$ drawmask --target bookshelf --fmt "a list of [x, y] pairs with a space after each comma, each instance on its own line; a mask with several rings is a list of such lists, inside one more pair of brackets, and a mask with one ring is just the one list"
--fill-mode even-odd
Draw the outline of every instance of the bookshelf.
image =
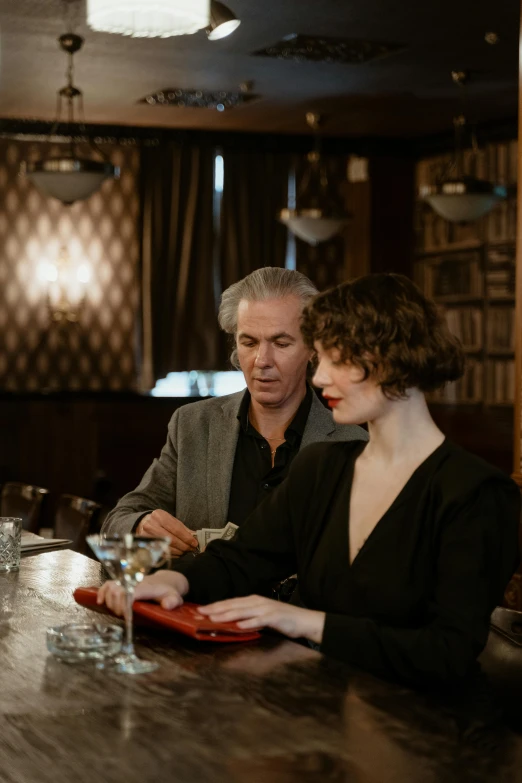
[[[512, 406], [515, 398], [515, 321], [516, 217], [517, 141], [486, 145], [474, 158], [469, 150], [465, 156], [466, 173], [507, 185], [510, 196], [498, 204], [491, 213], [475, 223], [462, 225], [449, 223], [432, 211], [428, 205], [419, 200], [416, 209], [416, 246], [414, 270], [415, 279], [423, 291], [437, 302], [443, 311], [449, 328], [462, 342], [467, 358], [464, 378], [430, 396], [430, 402], [455, 405]], [[446, 155], [419, 161], [417, 165], [417, 192], [424, 185], [434, 182], [448, 166], [451, 156]]]

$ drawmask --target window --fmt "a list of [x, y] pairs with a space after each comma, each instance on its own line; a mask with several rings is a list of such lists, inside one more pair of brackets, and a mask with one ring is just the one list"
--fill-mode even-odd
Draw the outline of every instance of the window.
[[[243, 390], [246, 386], [243, 373], [239, 371], [219, 372], [205, 372], [194, 370], [183, 372], [171, 372], [166, 377], [157, 381], [155, 388], [151, 390], [151, 395], [157, 397], [191, 397], [222, 396]], [[213, 272], [214, 298], [216, 305], [216, 316], [222, 291], [219, 257], [219, 239], [221, 228], [222, 201], [224, 186], [224, 159], [222, 150], [216, 149], [214, 157], [213, 220], [214, 230], [214, 255]], [[296, 239], [294, 234], [288, 230], [285, 266], [288, 269], [296, 269]], [[296, 209], [296, 176], [295, 167], [291, 167], [288, 179], [288, 209]]]
[[217, 314], [222, 291], [222, 285], [220, 269], [220, 257], [219, 259], [220, 246], [219, 239], [221, 231], [221, 221], [222, 201], [224, 185], [224, 159], [221, 150], [216, 150], [214, 157], [214, 182], [213, 205], [213, 224], [214, 232], [213, 255], [213, 272], [214, 294], [215, 309]]
[[[295, 270], [296, 268], [296, 238], [294, 234], [287, 229], [287, 242], [285, 266], [286, 269]], [[292, 166], [289, 171], [288, 186], [288, 209], [296, 209], [296, 175], [295, 166]]]
[[196, 397], [221, 396], [241, 391], [246, 387], [243, 373], [239, 371], [219, 372], [202, 372], [193, 370], [189, 372], [173, 372], [168, 374], [166, 378], [158, 380], [155, 387], [150, 394], [155, 397]]

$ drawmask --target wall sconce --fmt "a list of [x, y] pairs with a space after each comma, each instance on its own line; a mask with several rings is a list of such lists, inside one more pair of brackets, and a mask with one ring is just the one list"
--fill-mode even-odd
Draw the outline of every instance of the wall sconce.
[[78, 323], [85, 297], [85, 287], [91, 278], [91, 268], [86, 262], [78, 263], [72, 262], [67, 248], [62, 247], [56, 262], [43, 261], [38, 267], [38, 277], [47, 287], [47, 300], [51, 322], [60, 325]]

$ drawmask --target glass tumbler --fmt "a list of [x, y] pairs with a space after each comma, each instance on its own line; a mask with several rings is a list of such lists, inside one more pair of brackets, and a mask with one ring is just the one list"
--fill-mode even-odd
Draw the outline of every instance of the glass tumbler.
[[22, 519], [13, 517], [0, 517], [0, 572], [19, 570], [21, 553], [21, 543]]

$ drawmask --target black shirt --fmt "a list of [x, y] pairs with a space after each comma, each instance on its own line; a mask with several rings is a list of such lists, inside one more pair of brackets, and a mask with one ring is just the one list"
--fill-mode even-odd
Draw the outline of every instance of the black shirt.
[[306, 607], [326, 612], [321, 651], [380, 675], [418, 684], [451, 682], [472, 672], [487, 638], [491, 611], [501, 600], [506, 585], [517, 566], [520, 495], [517, 486], [502, 472], [446, 440], [419, 466], [373, 530], [350, 566], [349, 559], [349, 501], [355, 461], [367, 444], [363, 443], [313, 444], [302, 451], [295, 460], [287, 478], [246, 521], [231, 542], [213, 541], [204, 553], [187, 565], [173, 566], [186, 574], [190, 587], [188, 599], [201, 603], [260, 592], [264, 587], [295, 573], [299, 575], [300, 595]]
[[251, 399], [250, 392], [246, 391], [242, 400], [238, 415], [240, 428], [234, 461], [227, 520], [239, 526], [271, 491], [281, 483], [288, 473], [290, 465], [299, 450], [311, 407], [313, 390], [307, 385], [307, 391], [292, 421], [285, 431], [285, 442], [277, 447], [274, 464], [272, 468], [271, 451], [277, 444], [271, 445], [251, 424], [249, 418], [249, 410]]

